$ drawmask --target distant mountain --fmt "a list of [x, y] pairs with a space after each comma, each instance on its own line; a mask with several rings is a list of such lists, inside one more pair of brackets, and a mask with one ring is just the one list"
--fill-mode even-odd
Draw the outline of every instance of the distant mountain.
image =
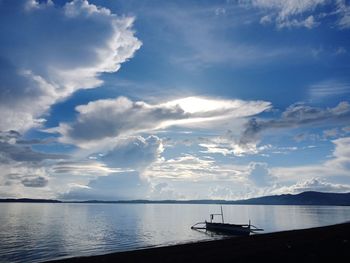
[[233, 204], [256, 205], [327, 205], [350, 206], [350, 193], [328, 193], [309, 191], [294, 195], [289, 194], [266, 196], [242, 200], [231, 201], [229, 200], [158, 200], [129, 200], [107, 201], [99, 200], [77, 201], [65, 201], [41, 199], [29, 199], [25, 198], [19, 199], [0, 199], [0, 202], [13, 202], [36, 203], [119, 203], [142, 204]]
[[[138, 203], [178, 203], [205, 204], [234, 204], [257, 205], [331, 205], [346, 206], [350, 206], [350, 193], [327, 193], [321, 192], [309, 191], [294, 195], [290, 194], [267, 196], [260, 197], [243, 200], [229, 201], [231, 200], [186, 200], [182, 201], [172, 200], [153, 201], [143, 200], [135, 200], [130, 202]], [[131, 201], [121, 201], [124, 202], [129, 202]]]
[[273, 205], [335, 205], [346, 206], [350, 205], [350, 193], [329, 193], [309, 191], [294, 195], [290, 194], [266, 196], [244, 200], [234, 201], [229, 203], [240, 204], [250, 204]]
[[0, 202], [13, 202], [30, 203], [62, 203], [62, 202], [58, 200], [44, 199], [33, 199], [25, 198], [15, 199], [10, 198], [6, 199], [0, 199]]

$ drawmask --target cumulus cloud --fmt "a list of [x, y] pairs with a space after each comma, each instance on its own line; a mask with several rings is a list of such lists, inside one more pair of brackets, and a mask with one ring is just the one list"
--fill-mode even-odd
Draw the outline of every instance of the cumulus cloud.
[[307, 191], [329, 192], [334, 192], [338, 193], [349, 192], [350, 190], [350, 185], [344, 184], [336, 184], [330, 183], [325, 180], [320, 178], [315, 177], [309, 179], [300, 181], [293, 185], [286, 187], [282, 187], [272, 191], [275, 194], [284, 194], [288, 193], [295, 194]]
[[335, 169], [339, 169], [344, 170], [344, 172], [350, 168], [350, 137], [343, 137], [345, 138], [340, 138], [332, 141], [335, 144], [335, 148], [333, 154], [333, 158], [325, 163], [326, 166], [330, 167], [334, 167]]
[[152, 186], [147, 177], [143, 175], [144, 170], [151, 164], [159, 159], [163, 149], [163, 145], [161, 139], [156, 136], [150, 136], [145, 138], [141, 136], [133, 136], [118, 139], [111, 143], [109, 149], [105, 148], [103, 152], [97, 152], [85, 157], [79, 161], [61, 161], [51, 166], [50, 170], [50, 174], [54, 179], [56, 184], [60, 185], [65, 184], [66, 186], [56, 190], [59, 194], [60, 198], [74, 200], [98, 199], [109, 200], [123, 199], [146, 198], [149, 193], [154, 192]]
[[107, 9], [89, 3], [85, 0], [76, 0], [69, 2], [62, 6], [55, 6], [52, 1], [40, 2], [30, 0], [14, 1], [0, 1], [0, 10], [1, 38], [3, 42], [0, 48], [0, 107], [2, 114], [0, 122], [0, 130], [15, 130], [24, 131], [32, 127], [40, 125], [44, 122], [44, 115], [48, 113], [50, 106], [57, 102], [66, 98], [78, 89], [95, 87], [101, 85], [100, 74], [106, 72], [115, 72], [120, 68], [120, 64], [132, 57], [136, 50], [140, 48], [141, 42], [135, 37], [132, 29], [133, 17], [119, 17]]
[[107, 138], [111, 138], [143, 132], [147, 132], [176, 125], [181, 126], [190, 125], [195, 126], [201, 123], [209, 123], [218, 120], [233, 118], [240, 118], [257, 114], [270, 108], [270, 102], [258, 101], [226, 100], [193, 97], [189, 97], [158, 104], [151, 104], [141, 101], [134, 102], [124, 97], [120, 97], [115, 99], [110, 99], [100, 100], [76, 107], [78, 114], [77, 120], [72, 123], [61, 123], [59, 127], [53, 130], [59, 131], [63, 136], [60, 141], [79, 144], [81, 146], [87, 143], [99, 141]]
[[276, 178], [272, 176], [270, 172], [266, 163], [255, 162], [251, 162], [249, 165], [250, 170], [249, 173], [248, 177], [256, 186], [261, 187], [265, 187], [271, 184]]

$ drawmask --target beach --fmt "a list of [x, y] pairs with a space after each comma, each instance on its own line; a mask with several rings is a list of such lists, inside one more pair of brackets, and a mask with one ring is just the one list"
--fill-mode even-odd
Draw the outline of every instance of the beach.
[[71, 263], [86, 262], [167, 262], [196, 262], [200, 263], [213, 262], [256, 262], [260, 261], [273, 262], [334, 262], [340, 262], [349, 257], [350, 245], [350, 223], [344, 223], [335, 225], [315, 228], [253, 235], [246, 237], [236, 237], [219, 240], [183, 244], [179, 245], [152, 248], [87, 257], [81, 257], [50, 261], [52, 263], [67, 262]]

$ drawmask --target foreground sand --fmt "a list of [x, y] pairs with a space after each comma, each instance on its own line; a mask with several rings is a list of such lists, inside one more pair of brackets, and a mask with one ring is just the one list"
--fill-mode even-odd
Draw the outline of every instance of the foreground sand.
[[53, 262], [68, 262], [72, 263], [79, 262], [153, 262], [193, 262], [204, 263], [209, 262], [213, 263], [220, 262], [320, 262], [349, 262], [350, 256], [350, 223], [346, 223], [337, 225], [303, 230], [298, 230], [256, 235], [247, 237], [240, 237], [214, 241], [202, 242], [140, 250], [128, 252], [123, 252], [97, 256], [74, 258], [58, 261], [50, 261]]

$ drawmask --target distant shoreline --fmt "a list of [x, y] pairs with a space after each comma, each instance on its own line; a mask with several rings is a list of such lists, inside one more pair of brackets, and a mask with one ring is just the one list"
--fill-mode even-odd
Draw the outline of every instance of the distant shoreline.
[[350, 193], [332, 193], [314, 192], [310, 191], [294, 195], [290, 194], [267, 196], [242, 200], [213, 200], [209, 199], [201, 200], [117, 200], [113, 201], [97, 200], [75, 201], [66, 201], [46, 199], [34, 199], [24, 198], [16, 199], [10, 198], [4, 199], [0, 199], [0, 203], [77, 203], [114, 204], [220, 204], [253, 205], [307, 205], [330, 206], [350, 206]]
[[87, 257], [81, 257], [50, 261], [50, 263], [61, 263], [63, 262], [74, 263], [87, 262], [85, 263], [116, 262], [150, 262], [155, 263], [166, 262], [170, 263], [177, 262], [192, 262], [196, 263], [217, 262], [321, 262], [341, 262], [340, 260], [348, 257], [348, 251], [350, 251], [350, 222], [336, 225], [307, 229], [287, 231], [263, 234], [246, 237], [239, 237], [220, 240], [192, 243], [163, 247], [152, 248]]

